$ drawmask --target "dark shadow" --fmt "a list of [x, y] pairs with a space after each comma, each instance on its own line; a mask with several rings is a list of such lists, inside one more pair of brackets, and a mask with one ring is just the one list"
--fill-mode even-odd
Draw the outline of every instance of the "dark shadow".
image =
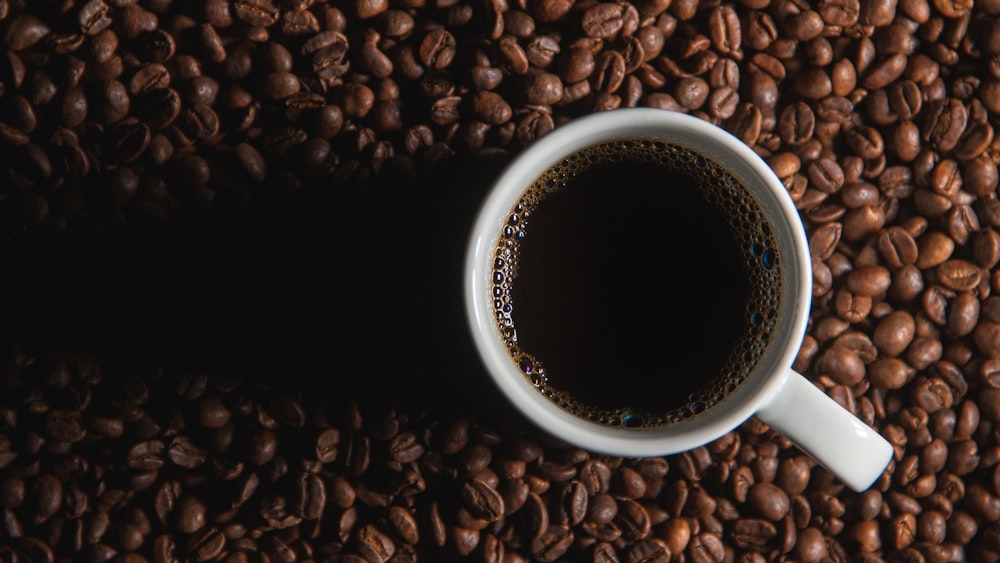
[[352, 190], [314, 189], [299, 197], [261, 201], [247, 209], [144, 232], [103, 237], [69, 251], [6, 249], [3, 330], [27, 346], [97, 354], [112, 361], [140, 365], [156, 363], [183, 371], [231, 375], [295, 390], [316, 390], [357, 397], [360, 402], [403, 401], [451, 409], [462, 404], [455, 397], [474, 402], [473, 409], [501, 402], [499, 394], [488, 386], [467, 332], [461, 300], [460, 273], [471, 219], [491, 180], [507, 161], [503, 156], [488, 158], [455, 157], [431, 171], [412, 176], [374, 176], [368, 186]]

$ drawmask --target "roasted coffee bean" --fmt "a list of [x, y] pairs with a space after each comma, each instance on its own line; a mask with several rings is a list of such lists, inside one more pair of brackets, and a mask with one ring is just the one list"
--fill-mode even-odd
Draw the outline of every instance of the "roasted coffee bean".
[[[530, 73], [524, 76], [524, 83], [523, 90], [525, 100], [531, 104], [554, 104], [563, 99], [563, 85], [559, 77], [553, 74], [542, 72]], [[621, 78], [619, 77], [619, 86]]]
[[484, 481], [477, 479], [473, 479], [463, 484], [461, 495], [466, 506], [474, 516], [493, 522], [504, 515], [504, 504], [502, 496], [492, 487]]
[[112, 22], [111, 17], [111, 8], [102, 0], [88, 0], [80, 9], [78, 17], [78, 21], [81, 31], [88, 35], [94, 36], [99, 34], [111, 26]]
[[439, 28], [426, 35], [421, 42], [419, 50], [421, 62], [427, 67], [441, 70], [447, 68], [451, 63], [455, 55], [455, 38], [448, 31], [443, 28]]
[[539, 561], [548, 562], [556, 561], [569, 550], [574, 539], [573, 533], [567, 526], [553, 525], [547, 528], [542, 534], [531, 540], [530, 545], [527, 545], [533, 558]]
[[254, 26], [267, 27], [277, 23], [281, 13], [271, 0], [237, 0], [233, 5], [234, 13], [237, 18], [247, 24]]
[[788, 512], [790, 506], [788, 497], [785, 491], [776, 485], [769, 483], [763, 482], [754, 484], [749, 490], [747, 501], [758, 514], [771, 521], [777, 521], [783, 518]]
[[646, 484], [641, 475], [633, 469], [624, 465], [612, 476], [611, 487], [612, 492], [624, 497], [635, 499], [642, 497], [646, 491]]
[[625, 22], [623, 7], [617, 4], [611, 3], [603, 3], [594, 6], [583, 13], [582, 27], [587, 36], [602, 39], [610, 39], [616, 36], [623, 26]]
[[[595, 57], [594, 64], [594, 70], [591, 76], [592, 89], [595, 91], [612, 93], [618, 91], [624, 81], [626, 69], [626, 63], [624, 57], [619, 53], [615, 51], [607, 51], [600, 54]], [[558, 78], [552, 75], [547, 75], [552, 77], [551, 83], [558, 84]]]
[[620, 499], [618, 513], [613, 522], [622, 532], [622, 537], [629, 541], [634, 541], [646, 538], [649, 535], [652, 524], [647, 511], [636, 501], [629, 499]]
[[396, 551], [396, 547], [390, 537], [373, 525], [369, 524], [359, 529], [357, 533], [358, 551], [369, 561], [377, 561], [384, 562], [389, 560]]
[[688, 548], [691, 555], [692, 560], [700, 563], [719, 562], [723, 560], [725, 549], [719, 537], [716, 533], [707, 532], [696, 535], [692, 538]]

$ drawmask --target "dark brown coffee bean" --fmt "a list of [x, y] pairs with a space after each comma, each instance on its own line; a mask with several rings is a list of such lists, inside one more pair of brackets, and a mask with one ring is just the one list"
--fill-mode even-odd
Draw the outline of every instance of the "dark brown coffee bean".
[[297, 76], [288, 72], [274, 72], [266, 74], [263, 78], [261, 89], [261, 93], [265, 98], [273, 100], [280, 100], [288, 98], [298, 93], [301, 89], [301, 82]]
[[752, 10], [746, 14], [747, 20], [746, 28], [743, 37], [743, 42], [753, 49], [762, 50], [767, 49], [778, 37], [778, 29], [770, 14], [762, 11]]
[[657, 538], [653, 538], [638, 542], [628, 549], [625, 555], [625, 561], [629, 563], [648, 562], [666, 563], [670, 561], [672, 553], [664, 541]]
[[901, 354], [913, 339], [915, 328], [915, 323], [912, 316], [904, 311], [894, 311], [882, 319], [876, 327], [871, 339], [881, 352], [889, 356], [897, 356]]
[[629, 541], [634, 541], [646, 538], [650, 532], [652, 524], [647, 511], [637, 501], [623, 498], [618, 500], [619, 506], [618, 513], [613, 522], [622, 532], [622, 537]]
[[885, 267], [876, 265], [860, 267], [852, 272], [847, 277], [847, 287], [853, 292], [858, 295], [873, 297], [883, 294], [888, 288], [890, 284], [890, 272]]
[[200, 466], [205, 460], [206, 456], [206, 452], [197, 447], [193, 441], [189, 438], [184, 436], [178, 436], [173, 439], [168, 448], [168, 456], [175, 465], [191, 469]]
[[314, 73], [321, 79], [331, 79], [339, 77], [346, 73], [349, 68], [350, 64], [346, 58], [347, 52], [347, 43], [346, 38], [339, 37], [343, 39], [337, 40], [331, 38], [328, 44], [318, 47], [312, 52], [311, 67]]
[[950, 408], [953, 401], [953, 395], [951, 389], [941, 380], [937, 378], [919, 377], [914, 380], [914, 385], [911, 390], [911, 397], [915, 404], [932, 414], [943, 408]]
[[785, 108], [778, 117], [777, 126], [778, 133], [785, 143], [797, 145], [803, 143], [812, 137], [815, 125], [815, 116], [811, 108], [806, 103], [797, 103], [799, 104], [790, 105]]
[[728, 86], [724, 86], [711, 91], [707, 101], [708, 111], [715, 117], [719, 119], [728, 119], [734, 115], [739, 104], [739, 96], [736, 90]]
[[162, 457], [164, 446], [162, 442], [155, 440], [150, 440], [137, 443], [128, 451], [127, 462], [128, 466], [134, 469], [143, 470], [153, 470], [158, 469], [163, 466], [164, 461]]
[[811, 66], [806, 68], [794, 78], [794, 82], [795, 92], [801, 96], [811, 100], [819, 100], [829, 96], [832, 92], [832, 82], [830, 76], [821, 68]]
[[977, 287], [980, 282], [981, 270], [974, 264], [965, 260], [951, 259], [939, 265], [937, 269], [937, 277], [940, 283], [950, 289], [957, 291], [968, 291]]
[[764, 551], [772, 542], [777, 535], [778, 531], [776, 526], [770, 522], [762, 519], [740, 518], [733, 523], [732, 534], [732, 542], [741, 549], [757, 552]]
[[778, 88], [774, 78], [768, 74], [761, 72], [757, 72], [750, 75], [749, 86], [749, 97], [748, 101], [761, 110], [767, 109], [771, 110], [776, 106], [778, 95]]
[[622, 466], [613, 474], [611, 482], [612, 492], [623, 497], [628, 498], [636, 499], [645, 495], [647, 487], [645, 481], [640, 474], [630, 467]]
[[31, 516], [31, 522], [35, 524], [41, 524], [53, 516], [62, 507], [64, 489], [61, 480], [48, 473], [43, 473], [35, 478], [28, 495], [28, 505]]
[[603, 461], [595, 460], [587, 460], [581, 467], [578, 473], [578, 477], [583, 484], [588, 493], [593, 496], [599, 493], [608, 492], [610, 488], [612, 473], [607, 465]]
[[210, 106], [205, 104], [197, 104], [184, 111], [180, 117], [180, 125], [182, 129], [192, 140], [209, 143], [215, 141], [220, 132], [221, 122], [218, 116]]
[[26, 499], [27, 495], [26, 483], [22, 477], [15, 475], [7, 475], [0, 482], [0, 507], [7, 509], [14, 509], [20, 507]]
[[491, 67], [483, 67], [477, 66], [472, 69], [471, 74], [471, 80], [476, 89], [481, 90], [492, 90], [498, 86], [501, 82], [504, 75], [500, 69]]
[[762, 483], [755, 483], [749, 490], [747, 501], [757, 513], [771, 521], [777, 521], [784, 517], [788, 512], [790, 505], [789, 499], [784, 490], [777, 486], [770, 483]]
[[808, 176], [813, 186], [824, 193], [832, 194], [841, 189], [844, 184], [844, 174], [842, 169], [838, 163], [834, 160], [829, 158], [820, 158], [810, 163], [807, 169]]
[[202, 500], [189, 494], [179, 497], [172, 512], [173, 525], [180, 531], [186, 534], [190, 534], [202, 529], [206, 523], [206, 505]]
[[187, 551], [191, 554], [195, 561], [210, 561], [216, 558], [226, 546], [226, 537], [214, 526], [208, 526], [188, 537], [187, 544]]
[[560, 488], [561, 492], [559, 497], [561, 513], [565, 514], [564, 522], [574, 526], [582, 522], [587, 515], [588, 511], [588, 496], [586, 490], [581, 482], [574, 480], [566, 486]]
[[947, 323], [947, 329], [950, 336], [957, 337], [964, 336], [970, 334], [978, 322], [980, 310], [980, 301], [974, 294], [962, 292], [958, 294], [954, 300], [949, 304]]
[[[624, 79], [626, 70], [626, 65], [624, 57], [616, 51], [606, 51], [598, 54], [594, 61], [594, 70], [591, 76], [592, 88], [594, 91], [611, 93], [618, 91]], [[553, 75], [553, 83], [559, 82]]]
[[146, 66], [135, 73], [129, 83], [129, 92], [134, 96], [138, 96], [156, 89], [166, 88], [170, 86], [170, 74], [167, 68], [161, 64], [155, 63]]
[[562, 525], [550, 525], [547, 529], [538, 536], [533, 539], [528, 547], [533, 558], [542, 562], [552, 562], [556, 561], [564, 555], [570, 548], [574, 539], [574, 535], [572, 531], [568, 526]]
[[725, 553], [724, 546], [716, 533], [705, 532], [697, 535], [693, 537], [689, 545], [689, 551], [692, 561], [698, 563], [718, 563], [723, 561]]
[[691, 533], [691, 527], [686, 518], [672, 518], [663, 523], [664, 528], [662, 540], [663, 542], [662, 546], [671, 553], [682, 553], [690, 541]]
[[[840, 348], [830, 348], [817, 361], [816, 368], [817, 372], [828, 376], [838, 383], [853, 385], [861, 381], [865, 372], [864, 365], [856, 354], [848, 350]], [[849, 305], [844, 305], [845, 307], [862, 308], [866, 307], [857, 303], [857, 301], [864, 298], [854, 298]], [[841, 309], [841, 290], [838, 294], [838, 309]], [[867, 311], [862, 311], [861, 318], [867, 317]], [[866, 309], [870, 309], [870, 301], [868, 301]], [[846, 315], [840, 315], [847, 320]]]
[[703, 79], [696, 77], [685, 77], [680, 80], [677, 85], [674, 94], [675, 99], [684, 107], [693, 110], [702, 107], [707, 99], [710, 91], [708, 84]]
[[925, 269], [928, 269], [945, 263], [951, 256], [954, 250], [955, 245], [951, 238], [943, 233], [936, 231], [930, 231], [917, 239], [918, 251], [918, 258], [915, 266]]
[[551, 37], [546, 35], [541, 35], [532, 38], [524, 48], [527, 57], [531, 65], [541, 68], [549, 67], [561, 50], [558, 41]]
[[370, 523], [358, 529], [356, 533], [359, 552], [369, 561], [376, 561], [382, 563], [386, 562], [392, 557], [396, 550], [394, 543], [390, 537], [378, 528]]
[[802, 529], [797, 535], [797, 539], [796, 544], [792, 552], [793, 556], [804, 562], [816, 562], [821, 561], [828, 557], [828, 551], [826, 542], [822, 532], [818, 529], [813, 527]]
[[876, 186], [867, 182], [853, 182], [845, 186], [841, 192], [841, 200], [846, 207], [851, 208], [856, 208], [864, 206], [878, 206], [880, 202], [880, 193]]
[[980, 229], [979, 218], [969, 205], [958, 205], [950, 209], [945, 218], [945, 229], [950, 237], [958, 244], [963, 246], [969, 242], [969, 237]]
[[900, 227], [890, 227], [880, 233], [877, 242], [879, 250], [888, 265], [892, 267], [899, 268], [905, 265], [912, 265], [917, 261], [918, 251], [916, 242], [910, 234]]
[[879, 89], [887, 87], [903, 75], [908, 60], [905, 54], [901, 53], [896, 53], [874, 64], [866, 73], [861, 82], [862, 87], [873, 89]]
[[233, 5], [236, 18], [251, 26], [268, 27], [277, 23], [280, 17], [280, 12], [271, 0], [236, 0]]
[[947, 302], [955, 296], [954, 292], [950, 291], [942, 286], [936, 285], [929, 288], [924, 294], [922, 298], [923, 310], [928, 319], [938, 325], [943, 325], [946, 320], [946, 310]]
[[739, 16], [735, 10], [729, 6], [720, 7], [713, 9], [709, 16], [708, 31], [714, 47], [720, 54], [729, 55], [741, 55], [742, 31]]
[[618, 505], [612, 496], [605, 493], [599, 493], [591, 498], [588, 504], [587, 516], [586, 517], [588, 521], [600, 525], [610, 524], [617, 515], [618, 511]]
[[495, 521], [504, 515], [504, 502], [500, 494], [488, 484], [478, 479], [472, 479], [464, 484], [461, 490], [462, 499], [466, 506], [474, 516], [491, 521]]
[[896, 389], [900, 388], [908, 382], [915, 375], [915, 370], [900, 360], [895, 358], [879, 358], [869, 366], [868, 374], [872, 380], [872, 383], [881, 388], [888, 389]]
[[933, 146], [943, 151], [949, 151], [955, 148], [967, 125], [967, 111], [960, 101], [952, 98], [928, 104], [927, 112], [922, 130], [922, 138]]
[[842, 237], [849, 241], [859, 241], [877, 233], [882, 228], [886, 221], [886, 215], [882, 206], [873, 206], [865, 205], [847, 211], [841, 220], [844, 227]]
[[756, 143], [760, 135], [762, 127], [762, 113], [759, 107], [751, 103], [744, 103], [738, 106], [734, 115], [726, 122], [726, 128], [733, 134], [742, 140], [748, 145], [752, 145]]
[[151, 140], [151, 133], [148, 127], [144, 124], [126, 120], [113, 126], [106, 131], [102, 144], [102, 154], [107, 161], [116, 164], [125, 164], [135, 161], [142, 155], [149, 145]]
[[102, 0], [88, 0], [80, 9], [78, 16], [78, 21], [81, 31], [90, 36], [96, 36], [111, 26], [112, 22], [111, 15], [111, 8]]
[[563, 97], [563, 85], [559, 77], [553, 74], [542, 72], [537, 72], [524, 75], [524, 83], [523, 90], [525, 100], [531, 104], [554, 104], [560, 101]]
[[623, 6], [612, 3], [602, 3], [594, 6], [584, 12], [582, 22], [581, 22], [584, 33], [589, 37], [604, 39], [610, 39], [615, 37], [622, 28], [624, 23], [624, 11]]
[[421, 62], [427, 67], [442, 70], [447, 68], [451, 63], [455, 55], [455, 46], [456, 44], [454, 36], [444, 28], [440, 28], [430, 32], [424, 37], [420, 45], [419, 52]]
[[882, 154], [884, 150], [884, 142], [881, 135], [875, 128], [869, 127], [860, 127], [849, 130], [846, 134], [845, 140], [853, 152], [864, 159], [869, 159], [876, 158]]

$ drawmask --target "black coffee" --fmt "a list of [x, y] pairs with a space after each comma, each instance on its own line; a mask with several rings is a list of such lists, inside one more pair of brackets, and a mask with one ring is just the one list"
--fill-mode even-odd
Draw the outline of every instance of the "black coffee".
[[755, 199], [722, 166], [687, 148], [639, 139], [602, 144], [576, 153], [537, 178], [512, 211], [496, 249], [493, 288], [500, 330], [516, 363], [541, 393], [578, 415], [609, 425], [648, 426], [668, 424], [691, 416], [719, 401], [745, 379], [763, 352], [777, 317], [779, 286], [778, 265], [772, 232]]

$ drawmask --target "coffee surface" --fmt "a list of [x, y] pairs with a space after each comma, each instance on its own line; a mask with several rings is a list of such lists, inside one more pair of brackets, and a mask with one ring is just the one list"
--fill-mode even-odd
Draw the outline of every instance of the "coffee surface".
[[754, 366], [768, 340], [777, 309], [778, 283], [774, 241], [757, 204], [738, 182], [719, 165], [686, 148], [645, 140], [612, 142], [583, 150], [543, 174], [513, 209], [498, 245], [494, 276], [495, 305], [512, 357], [540, 391], [576, 414], [610, 425], [644, 426], [669, 423], [697, 414], [737, 387]]

